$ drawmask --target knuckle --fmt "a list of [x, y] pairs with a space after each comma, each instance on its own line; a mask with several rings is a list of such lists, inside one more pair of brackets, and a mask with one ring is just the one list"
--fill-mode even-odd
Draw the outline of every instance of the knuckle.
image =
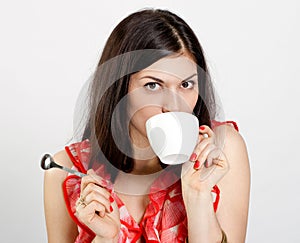
[[107, 189], [100, 186], [96, 186], [96, 185], [94, 186], [98, 189], [96, 189], [99, 193], [105, 197], [107, 197], [107, 196], [109, 193]]
[[92, 206], [94, 210], [97, 211], [101, 212], [102, 210], [104, 213], [105, 209], [105, 208], [103, 204], [99, 202], [95, 201], [94, 200], [91, 204], [91, 208]]
[[197, 155], [198, 157], [199, 155], [199, 151], [200, 153], [202, 144], [200, 143], [195, 147], [194, 151]]
[[105, 209], [104, 205], [100, 204], [99, 205], [99, 211], [103, 211], [104, 213]]
[[89, 194], [91, 199], [93, 199], [97, 198], [97, 194], [96, 191], [92, 190]]
[[105, 197], [108, 199], [111, 195], [111, 194], [107, 189], [103, 188], [103, 192]]
[[198, 159], [200, 162], [204, 161], [206, 157], [205, 156], [203, 153], [198, 157]]
[[94, 189], [94, 184], [90, 182], [90, 183], [87, 184], [86, 189], [88, 191], [93, 191]]
[[93, 170], [92, 169], [88, 169], [87, 174], [89, 175], [93, 173]]
[[81, 178], [81, 184], [84, 185], [88, 184], [90, 180], [90, 176], [88, 175]]
[[93, 197], [92, 196], [90, 192], [88, 195], [87, 194], [84, 200], [87, 204], [88, 203], [91, 202]]
[[85, 176], [81, 178], [81, 182], [82, 184], [87, 180], [88, 176]]
[[105, 198], [103, 198], [102, 203], [103, 207], [107, 209], [108, 210], [109, 210], [111, 205], [109, 201]]

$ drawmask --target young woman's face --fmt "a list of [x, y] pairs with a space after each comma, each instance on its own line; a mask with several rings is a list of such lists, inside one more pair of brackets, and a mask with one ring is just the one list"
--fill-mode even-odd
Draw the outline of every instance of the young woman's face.
[[197, 65], [192, 59], [184, 55], [178, 56], [171, 56], [163, 58], [146, 68], [132, 75], [130, 80], [128, 93], [130, 122], [129, 127], [130, 135], [133, 142], [142, 145], [143, 141], [147, 141], [145, 124], [148, 119], [153, 116], [164, 112], [181, 111], [192, 113], [198, 98], [198, 86]]

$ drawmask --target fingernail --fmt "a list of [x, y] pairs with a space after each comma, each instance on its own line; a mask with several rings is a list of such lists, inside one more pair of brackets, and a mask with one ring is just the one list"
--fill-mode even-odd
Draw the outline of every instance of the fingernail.
[[209, 161], [205, 160], [204, 165], [207, 169], [208, 167], [208, 162]]
[[205, 126], [200, 126], [200, 130], [204, 130], [205, 128]]
[[113, 212], [113, 208], [114, 207], [110, 206], [110, 212]]
[[111, 203], [115, 201], [114, 200], [112, 196], [111, 197], [110, 195], [109, 200]]
[[194, 169], [198, 170], [200, 166], [200, 162], [198, 159], [194, 164]]
[[197, 157], [197, 155], [198, 154], [194, 153], [190, 156], [190, 161], [195, 161]]

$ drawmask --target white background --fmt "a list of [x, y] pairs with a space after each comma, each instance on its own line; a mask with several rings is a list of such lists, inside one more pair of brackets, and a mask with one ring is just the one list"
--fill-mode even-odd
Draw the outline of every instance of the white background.
[[64, 148], [72, 136], [73, 111], [79, 91], [94, 69], [108, 35], [119, 21], [132, 12], [145, 7], [155, 7], [166, 8], [176, 13], [188, 22], [197, 34], [204, 48], [218, 92], [222, 98], [227, 120], [236, 120], [248, 147], [252, 173], [250, 210], [247, 239], [247, 243], [268, 242], [276, 243], [289, 242], [300, 242], [300, 215], [299, 130], [300, 114], [297, 105], [300, 101], [299, 84], [300, 80], [299, 57], [299, 42], [300, 4], [298, 0], [274, 1], [269, 0], [235, 1], [156, 1], [73, 1], [11, 0], [1, 1], [0, 12], [0, 109], [1, 113], [0, 126], [1, 131], [0, 224], [0, 242], [46, 242], [46, 234], [43, 211], [43, 173], [39, 167], [39, 161], [44, 152], [54, 153]]

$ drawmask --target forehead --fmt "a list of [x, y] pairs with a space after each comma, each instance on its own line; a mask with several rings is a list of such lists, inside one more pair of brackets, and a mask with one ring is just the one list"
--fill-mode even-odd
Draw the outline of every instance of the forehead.
[[139, 72], [148, 72], [146, 73], [153, 72], [157, 72], [171, 75], [181, 79], [185, 79], [193, 74], [197, 74], [197, 64], [190, 58], [183, 55], [178, 56], [178, 55], [174, 56], [171, 56], [165, 57], [161, 59], [144, 69]]

